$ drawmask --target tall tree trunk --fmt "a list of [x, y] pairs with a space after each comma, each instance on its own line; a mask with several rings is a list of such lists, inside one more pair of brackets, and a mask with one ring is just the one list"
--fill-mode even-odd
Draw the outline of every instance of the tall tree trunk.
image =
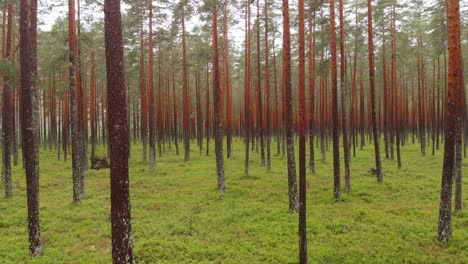
[[178, 106], [176, 98], [177, 98], [176, 94], [175, 69], [175, 64], [173, 61], [171, 70], [172, 72], [172, 83], [173, 103], [173, 131], [174, 143], [176, 150], [176, 155], [179, 155], [178, 136], [178, 114], [177, 116], [178, 110]]
[[209, 153], [209, 146], [211, 134], [211, 128], [210, 121], [211, 117], [210, 112], [210, 94], [209, 89], [210, 91], [209, 82], [209, 66], [207, 62], [206, 67], [206, 124], [205, 122], [206, 128], [205, 126], [207, 142], [206, 149], [206, 154], [208, 157]]
[[200, 89], [201, 89], [200, 85], [201, 79], [200, 74], [198, 69], [197, 68], [196, 79], [196, 113], [197, 133], [197, 144], [199, 148], [200, 155], [202, 155], [203, 147], [203, 125], [202, 119], [201, 98], [201, 93]]
[[398, 99], [397, 71], [397, 67], [396, 44], [396, 15], [395, 11], [396, 5], [395, 0], [393, 4], [392, 17], [392, 91], [394, 92], [393, 101], [393, 106], [395, 110], [394, 115], [395, 113], [394, 124], [395, 124], [394, 128], [396, 135], [396, 140], [397, 160], [398, 168], [402, 167], [400, 146], [401, 142], [400, 129], [400, 109], [401, 105]]
[[299, 94], [299, 160], [299, 262], [303, 264], [307, 263], [307, 235], [306, 212], [306, 136], [307, 124], [306, 103], [305, 80], [306, 82], [305, 71], [305, 25], [304, 4], [304, 0], [299, 0], [298, 8], [299, 10], [298, 18], [299, 22]]
[[265, 161], [264, 135], [263, 112], [262, 84], [261, 77], [261, 67], [260, 44], [260, 0], [257, 0], [257, 44], [256, 42], [257, 48], [257, 83], [258, 109], [257, 114], [258, 112], [258, 122], [259, 136], [261, 152], [261, 166], [265, 166], [266, 162]]
[[224, 72], [224, 76], [225, 80], [224, 80], [226, 92], [226, 128], [227, 150], [227, 158], [230, 158], [232, 155], [232, 128], [232, 90], [230, 78], [229, 54], [228, 35], [228, 1], [226, 0], [224, 2], [223, 32], [224, 32], [223, 48], [223, 52]]
[[269, 54], [268, 31], [268, 0], [265, 0], [264, 14], [265, 18], [265, 76], [265, 83], [266, 103], [265, 101], [266, 109], [266, 143], [267, 147], [266, 152], [266, 158], [267, 172], [271, 172], [271, 135], [270, 137], [271, 129], [271, 115], [270, 104], [271, 98], [270, 83], [269, 60]]
[[149, 129], [150, 161], [150, 170], [154, 170], [156, 165], [155, 132], [155, 109], [154, 86], [154, 67], [153, 32], [153, 0], [149, 0], [149, 31], [148, 68], [148, 85], [147, 89], [148, 95], [149, 124]]
[[21, 83], [22, 91], [21, 96], [22, 100], [21, 105], [21, 126], [23, 154], [26, 173], [27, 193], [28, 219], [29, 241], [29, 249], [30, 255], [34, 257], [42, 255], [42, 250], [39, 220], [39, 133], [38, 113], [37, 109], [38, 101], [37, 70], [37, 0], [20, 0], [20, 47]]
[[91, 98], [90, 112], [91, 114], [91, 160], [93, 161], [96, 157], [96, 148], [97, 138], [96, 117], [96, 97], [95, 76], [95, 51], [91, 50], [91, 74], [90, 78]]
[[188, 74], [186, 54], [185, 26], [185, 5], [182, 8], [182, 38], [183, 60], [183, 110], [184, 108], [183, 117], [183, 121], [184, 143], [184, 160], [189, 162], [190, 158], [190, 124], [189, 120], [190, 116], [190, 106], [189, 95], [188, 78]]
[[342, 123], [343, 145], [344, 152], [345, 180], [345, 191], [351, 191], [350, 166], [350, 149], [349, 141], [348, 130], [347, 126], [348, 118], [346, 111], [347, 100], [348, 100], [346, 80], [346, 70], [345, 43], [344, 45], [345, 38], [344, 25], [343, 4], [343, 0], [339, 0], [339, 6], [340, 34], [340, 79], [341, 99]]
[[125, 84], [124, 69], [123, 43], [122, 36], [120, 0], [105, 0], [104, 10], [105, 16], [105, 31], [106, 57], [108, 105], [110, 158], [111, 196], [112, 247], [113, 263], [133, 263], [133, 255], [132, 253], [133, 241], [131, 230], [130, 197], [129, 192], [129, 169], [128, 165], [129, 155], [129, 135], [127, 95]]
[[448, 74], [448, 92], [446, 98], [446, 110], [445, 135], [444, 157], [442, 179], [441, 184], [440, 201], [438, 231], [437, 239], [441, 242], [446, 243], [450, 241], [452, 237], [451, 212], [452, 189], [453, 175], [453, 169], [455, 162], [455, 151], [457, 136], [457, 128], [462, 120], [458, 119], [459, 111], [463, 109], [463, 79], [462, 62], [461, 39], [460, 16], [460, 6], [458, 0], [446, 0], [447, 29], [448, 33], [448, 49], [449, 53]]
[[312, 173], [315, 173], [315, 149], [314, 144], [315, 122], [315, 59], [315, 42], [316, 38], [315, 33], [315, 10], [314, 10], [311, 18], [309, 18], [309, 153], [309, 166]]
[[144, 47], [144, 43], [143, 20], [143, 13], [141, 20], [140, 39], [140, 73], [139, 71], [140, 77], [140, 83], [141, 107], [140, 112], [141, 110], [141, 138], [143, 145], [143, 161], [147, 161], [147, 146], [148, 124], [148, 114], [147, 97], [147, 93], [145, 75], [145, 66]]
[[386, 46], [385, 29], [382, 21], [382, 33], [383, 37], [382, 44], [382, 54], [383, 88], [383, 128], [382, 126], [384, 136], [384, 140], [385, 158], [388, 159], [390, 158], [389, 153], [389, 122], [390, 124], [389, 117], [389, 105], [392, 105], [389, 101], [388, 82], [387, 79], [387, 64], [386, 59], [387, 55], [386, 50]]
[[[12, 99], [14, 95], [14, 91], [12, 91], [12, 81], [10, 77], [5, 74], [2, 79], [3, 83], [3, 93], [2, 126], [3, 150], [3, 172], [2, 179], [4, 180], [5, 190], [5, 196], [10, 198], [13, 194], [12, 189], [11, 158], [11, 152], [13, 131], [12, 127], [14, 124], [11, 117], [15, 114], [14, 104], [12, 105]], [[8, 20], [7, 24], [6, 43], [4, 42], [5, 53], [3, 55], [3, 60], [10, 64], [12, 63], [12, 56], [11, 52], [12, 44], [12, 24], [13, 6], [11, 0], [8, 3], [7, 21]]]
[[81, 148], [82, 144], [81, 132], [79, 114], [81, 108], [80, 107], [78, 87], [79, 87], [77, 71], [78, 63], [77, 59], [78, 51], [77, 46], [75, 12], [75, 0], [69, 0], [69, 48], [70, 52], [69, 59], [70, 63], [69, 72], [70, 104], [70, 112], [72, 132], [72, 159], [73, 181], [73, 200], [75, 204], [80, 204], [82, 201], [84, 193], [84, 178], [82, 150]]
[[213, 91], [214, 113], [214, 126], [215, 148], [216, 162], [217, 184], [218, 189], [221, 193], [225, 191], [224, 159], [223, 154], [223, 141], [221, 116], [220, 89], [219, 62], [218, 46], [217, 13], [217, 7], [214, 3], [212, 13], [212, 26], [213, 30], [212, 34], [213, 52]]
[[250, 58], [250, 16], [251, 8], [250, 4], [251, 2], [250, 0], [246, 0], [247, 4], [246, 29], [246, 51], [245, 68], [244, 91], [244, 108], [245, 106], [244, 112], [245, 118], [244, 116], [245, 130], [244, 134], [246, 147], [245, 150], [245, 176], [248, 176], [249, 172], [249, 159], [250, 149], [249, 151], [251, 133], [250, 106], [250, 63], [251, 65]]
[[283, 7], [283, 81], [285, 93], [285, 101], [286, 111], [285, 111], [287, 151], [288, 179], [289, 207], [289, 212], [297, 212], [298, 208], [298, 200], [296, 176], [296, 170], [294, 146], [293, 110], [292, 99], [291, 67], [291, 54], [290, 31], [289, 4], [289, 0], [283, 0], [282, 9]]
[[[381, 166], [380, 151], [380, 147], [378, 127], [377, 118], [375, 94], [376, 96], [375, 85], [375, 72], [374, 55], [374, 51], [372, 17], [372, 0], [367, 0], [368, 10], [368, 39], [369, 67], [370, 89], [371, 112], [372, 114], [372, 129], [374, 141], [375, 156], [377, 181], [382, 183], [383, 178]], [[362, 122], [365, 120], [361, 120]]]
[[334, 199], [341, 199], [340, 167], [339, 154], [339, 134], [338, 111], [338, 104], [337, 81], [337, 62], [336, 41], [335, 18], [335, 9], [334, 0], [330, 0], [330, 30], [331, 38], [330, 42], [331, 48], [331, 71], [332, 77], [331, 81], [332, 87], [332, 116], [333, 128], [332, 132], [333, 144], [333, 162], [334, 184]]

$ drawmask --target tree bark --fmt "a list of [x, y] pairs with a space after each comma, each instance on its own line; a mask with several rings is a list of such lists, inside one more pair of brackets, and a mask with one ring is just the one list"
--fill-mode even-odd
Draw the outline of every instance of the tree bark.
[[305, 76], [305, 30], [304, 0], [299, 0], [298, 6], [299, 12], [298, 18], [299, 20], [299, 95], [299, 169], [299, 263], [304, 264], [308, 262], [307, 254], [307, 238], [306, 203], [306, 193], [307, 189], [306, 182], [306, 141], [307, 119], [306, 109]]
[[294, 138], [292, 96], [291, 69], [291, 54], [290, 31], [289, 4], [289, 0], [283, 0], [282, 9], [283, 7], [283, 82], [285, 93], [285, 101], [286, 109], [285, 114], [286, 128], [287, 154], [288, 176], [289, 210], [291, 212], [298, 212], [298, 200], [296, 176], [295, 154], [294, 149]]
[[38, 121], [39, 117], [37, 108], [38, 102], [37, 67], [37, 0], [20, 0], [20, 46], [21, 84], [22, 88], [21, 99], [21, 123], [22, 143], [24, 162], [26, 173], [28, 214], [29, 248], [30, 255], [33, 257], [42, 256], [42, 250], [39, 220], [39, 125]]
[[212, 34], [213, 56], [213, 91], [214, 113], [214, 126], [215, 148], [216, 162], [217, 184], [218, 190], [221, 192], [225, 192], [225, 181], [224, 168], [223, 145], [222, 125], [221, 118], [220, 87], [219, 64], [218, 40], [217, 19], [217, 7], [214, 3], [212, 13]]
[[266, 109], [266, 136], [266, 158], [267, 172], [271, 172], [271, 116], [270, 103], [271, 99], [270, 83], [269, 60], [269, 54], [268, 31], [268, 0], [265, 0], [264, 14], [265, 16], [265, 74], [265, 83], [266, 103], [265, 101]]
[[[5, 196], [8, 198], [13, 196], [12, 187], [11, 157], [13, 129], [14, 124], [11, 116], [15, 115], [14, 103], [12, 104], [14, 93], [12, 90], [12, 79], [6, 74], [2, 76], [3, 86], [3, 100], [2, 123], [3, 152], [2, 180], [4, 180], [5, 190]], [[13, 6], [11, 0], [8, 3], [7, 20], [7, 28], [6, 39], [4, 39], [4, 43], [5, 53], [3, 54], [3, 60], [10, 64], [12, 63], [12, 56], [11, 52], [12, 44], [12, 24]], [[3, 34], [4, 38], [5, 34]]]
[[147, 139], [148, 133], [148, 114], [147, 97], [147, 93], [145, 75], [145, 67], [144, 48], [144, 44], [143, 21], [143, 14], [142, 16], [141, 26], [140, 33], [140, 81], [141, 107], [140, 112], [141, 110], [141, 138], [143, 145], [143, 161], [147, 161], [147, 145], [148, 137]]
[[125, 85], [123, 47], [122, 34], [120, 0], [105, 0], [104, 10], [106, 54], [107, 84], [108, 104], [110, 159], [111, 195], [112, 250], [113, 263], [133, 263], [133, 256], [132, 252], [133, 244], [131, 229], [130, 199], [129, 190], [129, 169], [128, 165], [129, 153], [129, 135], [127, 93]]
[[347, 92], [346, 77], [346, 66], [345, 47], [344, 43], [345, 39], [344, 25], [343, 4], [343, 0], [339, 0], [339, 4], [340, 36], [340, 81], [341, 97], [342, 125], [343, 145], [344, 155], [345, 177], [345, 191], [351, 191], [350, 166], [350, 149], [347, 122], [348, 122], [348, 118], [346, 110], [346, 102], [348, 98]]
[[334, 184], [334, 199], [340, 199], [341, 197], [340, 162], [339, 159], [339, 135], [338, 112], [338, 104], [337, 81], [337, 62], [336, 41], [335, 18], [335, 7], [334, 0], [330, 0], [330, 32], [331, 36], [330, 40], [331, 50], [331, 78], [332, 90], [332, 118], [333, 126], [332, 130], [333, 148], [333, 162]]
[[[376, 172], [377, 180], [379, 183], [383, 181], [382, 168], [381, 170], [380, 147], [379, 136], [377, 119], [375, 93], [376, 95], [375, 86], [375, 74], [374, 51], [373, 35], [372, 16], [372, 0], [367, 0], [368, 12], [368, 49], [369, 57], [368, 55], [369, 63], [370, 92], [371, 109], [372, 117], [372, 131], [374, 142], [375, 157], [376, 167]], [[365, 120], [361, 120], [362, 123]]]
[[462, 63], [461, 40], [460, 17], [460, 8], [458, 0], [446, 0], [447, 29], [448, 33], [448, 49], [449, 53], [448, 74], [448, 92], [446, 98], [446, 110], [445, 135], [444, 158], [441, 186], [438, 231], [437, 238], [439, 242], [446, 243], [452, 239], [451, 211], [451, 205], [453, 174], [453, 170], [455, 162], [455, 151], [457, 136], [457, 131], [459, 124], [462, 120], [458, 119], [459, 111], [463, 109], [463, 78]]
[[245, 128], [244, 135], [246, 148], [245, 149], [245, 163], [244, 167], [245, 171], [245, 176], [248, 176], [249, 172], [249, 159], [250, 149], [249, 151], [251, 132], [250, 107], [250, 63], [251, 65], [250, 58], [250, 46], [251, 48], [250, 39], [250, 15], [251, 9], [250, 4], [251, 0], [246, 0], [247, 4], [246, 29], [246, 46], [245, 57], [246, 55], [245, 64], [245, 68], [244, 91], [244, 116], [245, 114], [244, 120]]
[[81, 204], [84, 194], [84, 178], [82, 150], [81, 148], [82, 144], [81, 132], [79, 116], [80, 116], [79, 97], [78, 87], [79, 83], [77, 81], [80, 76], [76, 76], [78, 64], [77, 57], [78, 51], [77, 46], [75, 12], [75, 0], [69, 0], [69, 48], [70, 52], [69, 57], [70, 65], [69, 69], [70, 107], [70, 112], [72, 132], [72, 160], [73, 182], [73, 200], [75, 204]]
[[188, 78], [188, 74], [186, 54], [186, 50], [185, 27], [185, 5], [182, 8], [182, 16], [181, 20], [182, 26], [182, 38], [183, 60], [183, 110], [184, 108], [183, 116], [183, 120], [184, 142], [184, 154], [185, 154], [184, 158], [185, 162], [190, 160], [190, 124], [189, 120], [190, 116], [190, 106], [189, 95]]
[[149, 134], [150, 156], [150, 170], [155, 170], [156, 165], [155, 132], [155, 109], [154, 86], [154, 67], [153, 32], [153, 0], [149, 0], [149, 35], [148, 66], [148, 85], [147, 90], [148, 94], [149, 126]]
[[315, 33], [315, 11], [314, 9], [312, 16], [309, 20], [309, 82], [309, 135], [309, 166], [312, 173], [315, 173], [315, 148], [314, 144], [315, 122], [315, 42], [316, 38]]

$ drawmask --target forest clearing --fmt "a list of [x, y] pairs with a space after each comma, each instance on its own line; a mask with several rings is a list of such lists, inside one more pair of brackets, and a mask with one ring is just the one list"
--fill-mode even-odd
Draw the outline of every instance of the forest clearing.
[[468, 98], [466, 93], [468, 70], [468, 2], [456, 0], [291, 0], [121, 0], [0, 0], [1, 46], [1, 146], [0, 249], [0, 264], [7, 263], [338, 263], [466, 263], [468, 259], [468, 217], [466, 213], [466, 170], [468, 166]]

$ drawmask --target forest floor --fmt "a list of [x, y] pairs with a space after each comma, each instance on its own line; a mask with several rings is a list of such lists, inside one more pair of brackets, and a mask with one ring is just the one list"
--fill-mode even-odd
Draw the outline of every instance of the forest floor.
[[[193, 143], [190, 162], [184, 162], [182, 148], [180, 156], [176, 156], [173, 149], [157, 159], [156, 172], [151, 172], [146, 162], [142, 162], [141, 145], [133, 146], [130, 171], [133, 240], [136, 263], [298, 263], [298, 216], [288, 212], [287, 178], [286, 161], [276, 154], [276, 143], [272, 144], [272, 173], [266, 173], [266, 168], [260, 166], [260, 154], [251, 154], [250, 177], [244, 177], [244, 146], [238, 139], [234, 146], [233, 157], [225, 161], [227, 193], [217, 193], [216, 186], [214, 151], [209, 156], [201, 155]], [[311, 263], [464, 263], [468, 258], [468, 216], [467, 211], [468, 161], [464, 160], [464, 200], [465, 212], [453, 218], [453, 241], [445, 247], [435, 241], [437, 227], [442, 159], [442, 150], [434, 156], [420, 154], [418, 145], [402, 146], [403, 168], [399, 170], [395, 161], [383, 160], [384, 182], [379, 185], [370, 171], [374, 163], [372, 146], [368, 144], [363, 151], [357, 150], [357, 157], [351, 159], [352, 192], [343, 193], [343, 200], [336, 203], [332, 197], [332, 162], [330, 150], [326, 162], [322, 162], [317, 148], [316, 174], [308, 173], [307, 214], [308, 232], [308, 255]], [[111, 263], [110, 208], [110, 189], [109, 170], [87, 170], [85, 178], [86, 193], [83, 203], [77, 206], [72, 203], [71, 164], [58, 161], [54, 151], [41, 150], [40, 177], [40, 215], [44, 254], [43, 258], [31, 259], [28, 255], [26, 192], [25, 177], [20, 165], [13, 170], [14, 197], [10, 199], [0, 198], [0, 263]], [[0, 192], [5, 193], [2, 185]]]

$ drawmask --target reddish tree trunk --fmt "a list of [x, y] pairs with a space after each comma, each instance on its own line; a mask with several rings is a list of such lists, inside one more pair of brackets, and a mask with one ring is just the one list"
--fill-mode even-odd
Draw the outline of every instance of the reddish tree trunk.
[[183, 66], [183, 110], [184, 108], [183, 117], [183, 121], [184, 143], [184, 160], [189, 162], [190, 158], [190, 124], [189, 120], [190, 116], [190, 108], [188, 80], [188, 72], [187, 65], [186, 50], [185, 27], [185, 5], [182, 8], [182, 34]]
[[230, 158], [232, 155], [232, 142], [233, 134], [232, 136], [233, 131], [232, 124], [232, 90], [230, 78], [229, 53], [228, 36], [228, 1], [226, 0], [224, 2], [223, 33], [224, 31], [223, 52], [224, 70], [224, 79], [226, 94], [226, 128], [227, 150], [227, 158]]
[[298, 201], [296, 177], [295, 152], [294, 151], [294, 138], [292, 96], [291, 69], [291, 54], [290, 31], [289, 4], [289, 0], [283, 0], [282, 9], [283, 7], [283, 79], [285, 94], [285, 103], [286, 109], [285, 113], [286, 129], [287, 153], [288, 177], [289, 208], [290, 212], [297, 212], [299, 206]]
[[378, 130], [377, 115], [376, 111], [375, 88], [375, 72], [374, 55], [374, 51], [372, 19], [372, 0], [367, 0], [368, 12], [368, 39], [369, 67], [370, 89], [371, 110], [372, 116], [372, 128], [374, 143], [375, 154], [376, 170], [377, 181], [382, 183], [383, 177], [381, 167], [380, 150], [380, 146]]
[[299, 21], [299, 93], [299, 136], [299, 258], [299, 262], [303, 264], [307, 263], [307, 235], [306, 212], [306, 190], [307, 192], [306, 183], [306, 135], [307, 125], [306, 102], [305, 83], [306, 79], [305, 74], [305, 28], [304, 0], [299, 0], [299, 13], [298, 17]]
[[346, 77], [346, 66], [345, 47], [344, 43], [345, 39], [344, 25], [343, 4], [343, 0], [339, 0], [339, 6], [340, 34], [340, 79], [341, 99], [342, 123], [343, 145], [344, 152], [345, 180], [345, 191], [351, 191], [350, 166], [350, 157], [348, 129], [347, 125], [348, 119], [346, 111], [347, 92]]
[[70, 103], [70, 112], [72, 132], [72, 159], [73, 181], [73, 199], [74, 203], [79, 204], [81, 203], [84, 193], [84, 181], [83, 160], [81, 148], [82, 144], [80, 121], [81, 111], [79, 96], [80, 92], [78, 91], [79, 85], [79, 76], [76, 74], [78, 65], [77, 56], [78, 52], [77, 47], [75, 14], [75, 0], [69, 0], [69, 48], [70, 52], [69, 59], [70, 62], [69, 73]]
[[220, 90], [219, 62], [218, 46], [217, 15], [217, 7], [214, 3], [212, 14], [212, 26], [213, 30], [212, 32], [213, 56], [213, 91], [214, 113], [214, 126], [215, 148], [216, 162], [217, 184], [218, 189], [221, 193], [225, 191], [224, 159], [223, 154], [223, 144], [221, 115]]
[[264, 135], [263, 116], [263, 108], [262, 87], [261, 74], [260, 41], [260, 0], [257, 0], [257, 44], [256, 42], [257, 48], [257, 97], [258, 95], [257, 102], [257, 109], [256, 113], [258, 113], [258, 121], [257, 125], [259, 133], [260, 148], [261, 156], [261, 166], [265, 166], [266, 162], [265, 161]]
[[459, 117], [459, 112], [463, 111], [464, 100], [463, 93], [463, 79], [462, 60], [461, 39], [460, 16], [460, 8], [458, 0], [446, 0], [447, 29], [448, 33], [448, 49], [449, 53], [448, 74], [448, 91], [446, 99], [446, 114], [445, 135], [444, 158], [440, 197], [439, 219], [438, 226], [438, 234], [437, 239], [442, 242], [446, 243], [451, 240], [452, 235], [451, 216], [451, 208], [453, 173], [453, 169], [455, 161], [455, 149], [457, 138], [457, 131], [459, 124], [462, 120], [457, 118]]
[[128, 166], [129, 152], [129, 136], [127, 94], [125, 86], [123, 48], [121, 20], [120, 1], [116, 0], [105, 0], [104, 8], [105, 18], [105, 31], [106, 57], [108, 104], [110, 159], [111, 195], [112, 250], [113, 263], [133, 263], [133, 256], [132, 252], [133, 242], [131, 231], [130, 196], [129, 195], [129, 170]]
[[[265, 74], [265, 83], [266, 103], [265, 101], [266, 109], [266, 148], [266, 158], [267, 172], [271, 172], [271, 139], [270, 135], [271, 131], [271, 115], [270, 104], [271, 98], [270, 100], [271, 95], [270, 86], [269, 60], [269, 54], [268, 31], [268, 0], [265, 0], [264, 14], [265, 16]], [[276, 94], [276, 88], [275, 91]]]
[[246, 55], [245, 64], [245, 68], [244, 91], [244, 118], [245, 128], [244, 135], [246, 147], [245, 150], [245, 175], [248, 176], [249, 170], [249, 159], [250, 149], [249, 151], [251, 132], [251, 128], [250, 111], [251, 113], [250, 104], [250, 84], [251, 86], [250, 79], [250, 46], [251, 48], [250, 39], [250, 13], [251, 9], [250, 4], [251, 0], [246, 0], [247, 4], [246, 29], [246, 46], [245, 57]]
[[210, 94], [209, 89], [210, 91], [209, 82], [209, 66], [207, 63], [206, 68], [206, 125], [206, 129], [205, 127], [206, 133], [207, 142], [206, 149], [206, 154], [208, 157], [209, 153], [209, 146], [211, 134], [211, 128], [210, 121], [211, 117], [210, 112]]
[[154, 73], [153, 69], [154, 65], [153, 37], [153, 11], [152, 0], [149, 0], [149, 43], [148, 58], [149, 56], [148, 63], [148, 78], [149, 80], [147, 89], [148, 95], [149, 124], [149, 128], [150, 160], [150, 170], [154, 170], [156, 165], [155, 140], [155, 110], [154, 87]]
[[38, 116], [33, 102], [37, 102], [38, 98], [37, 73], [37, 0], [20, 0], [20, 54], [22, 98], [21, 109], [21, 125], [23, 154], [26, 173], [27, 194], [28, 216], [29, 246], [30, 255], [34, 257], [42, 255], [42, 251], [39, 220], [39, 129]]
[[332, 85], [332, 116], [333, 128], [332, 132], [333, 144], [333, 155], [334, 189], [334, 199], [341, 199], [340, 171], [339, 150], [339, 135], [338, 112], [338, 104], [337, 81], [337, 62], [336, 43], [335, 20], [335, 9], [334, 0], [330, 0], [330, 30], [331, 38], [330, 42], [331, 48], [331, 71], [332, 77], [331, 81]]
[[312, 173], [315, 173], [315, 149], [314, 145], [315, 121], [315, 37], [315, 9], [313, 12], [312, 18], [309, 18], [309, 166]]
[[397, 59], [396, 48], [396, 21], [395, 6], [394, 2], [392, 13], [392, 91], [394, 92], [393, 101], [393, 106], [395, 110], [394, 126], [394, 130], [396, 134], [396, 140], [397, 160], [398, 168], [402, 167], [400, 151], [400, 145], [401, 141], [400, 134], [400, 119], [399, 121], [400, 113], [400, 102], [398, 97], [397, 76], [397, 62], [396, 57]]

